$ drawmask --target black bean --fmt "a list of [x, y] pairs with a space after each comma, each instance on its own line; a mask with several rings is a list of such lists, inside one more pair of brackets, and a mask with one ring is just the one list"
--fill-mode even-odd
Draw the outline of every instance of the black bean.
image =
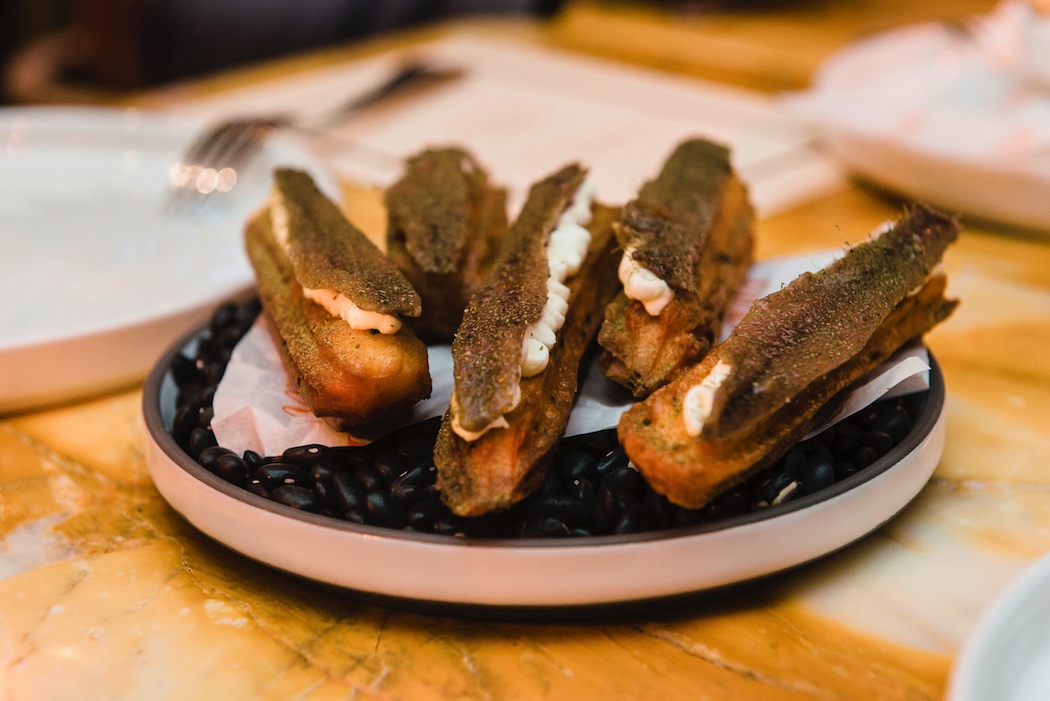
[[408, 518], [403, 507], [389, 495], [380, 491], [375, 491], [368, 494], [366, 500], [366, 508], [369, 518], [369, 522], [380, 526], [397, 529], [401, 529], [408, 524]]
[[365, 492], [358, 481], [349, 474], [344, 472], [338, 472], [332, 476], [332, 496], [336, 508], [345, 514], [352, 511], [363, 511], [365, 507]]
[[671, 523], [674, 512], [674, 505], [664, 496], [656, 492], [651, 488], [646, 488], [642, 503], [646, 508], [656, 515], [659, 527], [666, 527]]
[[738, 487], [730, 490], [719, 495], [703, 508], [703, 520], [712, 521], [746, 512], [750, 507], [752, 500], [752, 494], [744, 488]]
[[698, 525], [704, 521], [703, 516], [703, 512], [699, 509], [689, 509], [681, 507], [675, 507], [671, 521], [671, 526], [675, 528], [683, 528]]
[[435, 532], [442, 535], [459, 536], [465, 536], [468, 529], [465, 519], [454, 514], [449, 513], [435, 520], [433, 528]]
[[572, 538], [581, 537], [590, 537], [596, 534], [590, 528], [582, 527], [573, 527], [568, 530], [567, 536]]
[[355, 472], [360, 469], [369, 467], [373, 464], [374, 458], [372, 453], [368, 448], [356, 447], [342, 447], [329, 450], [329, 457], [338, 464], [344, 467], [351, 472]]
[[544, 514], [528, 520], [524, 533], [525, 537], [541, 538], [548, 537], [565, 537], [569, 535], [569, 526], [563, 521], [555, 516]]
[[838, 435], [835, 439], [832, 445], [832, 452], [836, 459], [843, 459], [851, 457], [860, 444], [860, 441], [855, 437], [844, 435]]
[[860, 468], [866, 467], [872, 464], [880, 457], [877, 451], [873, 448], [866, 445], [862, 445], [857, 450], [852, 457], [852, 462]]
[[854, 420], [845, 420], [836, 425], [836, 432], [838, 436], [844, 436], [856, 439], [858, 439], [863, 435], [864, 430], [855, 424]]
[[328, 447], [316, 444], [310, 444], [308, 445], [296, 446], [285, 450], [280, 458], [282, 462], [301, 466], [308, 467], [328, 457]]
[[380, 489], [383, 485], [382, 480], [377, 472], [372, 467], [366, 467], [356, 471], [353, 475], [354, 480], [358, 483], [365, 492], [374, 492]]
[[203, 450], [198, 457], [199, 464], [212, 472], [215, 472], [215, 461], [223, 455], [233, 454], [232, 450], [219, 446], [213, 446]]
[[410, 526], [416, 530], [421, 531], [427, 531], [432, 529], [436, 521], [441, 517], [449, 514], [449, 509], [444, 503], [437, 499], [427, 499], [416, 502], [407, 512], [407, 519]]
[[808, 458], [806, 454], [800, 449], [796, 447], [789, 450], [782, 460], [781, 470], [793, 476], [798, 474], [806, 465]]
[[215, 468], [213, 471], [216, 475], [228, 482], [238, 486], [242, 486], [247, 483], [251, 476], [248, 466], [241, 457], [232, 452], [228, 454], [220, 456], [215, 462]]
[[394, 480], [406, 470], [406, 464], [405, 459], [393, 451], [388, 450], [384, 450], [377, 455], [373, 464], [373, 468], [379, 477], [383, 485], [388, 486], [392, 484]]
[[596, 501], [592, 511], [592, 517], [591, 521], [596, 532], [603, 533], [611, 531], [619, 516], [619, 509], [616, 498], [613, 492], [602, 485], [598, 490]]
[[189, 437], [189, 451], [191, 455], [199, 456], [202, 451], [206, 448], [216, 446], [217, 442], [212, 431], [208, 429], [197, 427], [192, 430]]
[[260, 480], [267, 489], [272, 491], [277, 487], [283, 485], [298, 484], [302, 486], [306, 486], [307, 479], [304, 472], [287, 463], [274, 463], [258, 467], [254, 473], [254, 477]]
[[311, 487], [318, 499], [320, 507], [319, 510], [328, 510], [336, 514], [335, 508], [334, 489], [331, 485], [330, 481], [321, 481], [313, 480]]
[[764, 508], [780, 502], [790, 496], [798, 487], [798, 482], [793, 476], [786, 473], [780, 472], [770, 477], [762, 483], [753, 495], [752, 508]]
[[824, 459], [813, 456], [805, 468], [797, 477], [800, 484], [800, 491], [802, 495], [814, 493], [831, 485], [835, 480], [835, 473], [832, 464]]
[[607, 474], [601, 482], [602, 485], [613, 491], [626, 491], [639, 496], [645, 485], [644, 479], [638, 471], [632, 467], [628, 467], [624, 466], [613, 470]]
[[202, 407], [198, 413], [197, 424], [202, 427], [210, 429], [212, 421], [214, 417], [214, 411], [213, 407], [209, 405], [209, 406]]
[[567, 495], [583, 503], [589, 508], [593, 508], [597, 499], [597, 494], [594, 485], [590, 480], [584, 479], [576, 479], [567, 487]]
[[243, 458], [250, 468], [253, 470], [269, 462], [268, 459], [257, 452], [252, 450], [246, 450], [243, 454]]
[[810, 440], [812, 454], [830, 462], [834, 460], [833, 454], [829, 446], [823, 441], [819, 435]]
[[653, 512], [641, 505], [636, 505], [625, 510], [618, 519], [613, 529], [613, 533], [618, 534], [624, 534], [637, 533], [655, 530], [659, 525], [658, 517]]
[[874, 431], [880, 431], [889, 435], [895, 443], [900, 442], [907, 434], [910, 431], [912, 423], [907, 413], [903, 409], [897, 408], [878, 414], [872, 421], [869, 428]]
[[561, 482], [556, 472], [552, 471], [548, 471], [541, 486], [536, 493], [539, 495], [553, 495], [562, 494], [563, 490]]
[[325, 484], [330, 486], [331, 480], [335, 473], [343, 471], [335, 462], [326, 459], [317, 462], [310, 467], [308, 471], [309, 478], [315, 483]]
[[528, 509], [535, 515], [548, 515], [556, 517], [570, 527], [587, 525], [591, 515], [590, 509], [581, 501], [564, 495], [547, 495], [532, 501]]
[[597, 459], [590, 453], [581, 449], [574, 449], [566, 452], [558, 457], [555, 463], [555, 468], [562, 481], [566, 486], [572, 484], [575, 479], [589, 479], [594, 476], [597, 466]]
[[180, 353], [173, 358], [169, 367], [170, 367], [172, 378], [178, 388], [183, 388], [195, 384], [203, 384], [203, 378], [195, 361]]
[[272, 498], [276, 501], [287, 506], [304, 511], [314, 511], [319, 508], [320, 504], [318, 497], [313, 490], [297, 485], [296, 484], [279, 486], [272, 491]]
[[618, 445], [598, 460], [596, 468], [599, 475], [604, 475], [615, 470], [626, 466], [628, 462], [628, 458], [623, 447]]
[[172, 436], [178, 444], [183, 444], [188, 441], [193, 430], [198, 427], [198, 422], [200, 406], [192, 402], [181, 405], [176, 411], [173, 420], [171, 432]]
[[429, 467], [417, 466], [404, 472], [397, 477], [392, 485], [392, 488], [398, 484], [409, 485], [422, 488], [433, 482], [433, 473]]
[[851, 462], [847, 461], [835, 462], [834, 469], [836, 480], [842, 480], [858, 472], [860, 468]]
[[360, 525], [366, 524], [368, 520], [365, 512], [361, 510], [353, 510], [345, 513], [343, 517], [346, 521]]
[[391, 486], [389, 494], [399, 503], [405, 506], [410, 506], [423, 498], [424, 494], [424, 487], [405, 483], [396, 483]]
[[245, 487], [249, 492], [268, 499], [270, 498], [270, 491], [263, 485], [261, 480], [257, 479], [250, 479]]
[[894, 445], [894, 440], [887, 432], [873, 430], [864, 434], [861, 440], [863, 444], [873, 448], [880, 457], [890, 451]]

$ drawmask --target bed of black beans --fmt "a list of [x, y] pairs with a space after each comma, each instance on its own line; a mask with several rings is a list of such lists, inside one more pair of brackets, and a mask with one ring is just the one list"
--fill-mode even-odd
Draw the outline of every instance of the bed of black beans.
[[915, 397], [883, 401], [791, 449], [777, 464], [698, 510], [674, 506], [648, 486], [640, 473], [631, 467], [613, 429], [564, 439], [557, 445], [552, 469], [538, 492], [505, 513], [465, 519], [452, 514], [439, 498], [432, 452], [439, 419], [403, 428], [365, 447], [297, 446], [278, 456], [263, 456], [249, 450], [240, 455], [217, 444], [211, 429], [213, 395], [236, 344], [252, 324], [260, 309], [257, 301], [220, 306], [199, 340], [194, 355], [176, 354], [169, 370], [178, 389], [172, 434], [178, 444], [207, 469], [232, 484], [289, 507], [361, 524], [454, 536], [543, 538], [635, 533], [711, 522], [789, 501], [821, 490], [877, 461], [910, 431], [917, 402]]

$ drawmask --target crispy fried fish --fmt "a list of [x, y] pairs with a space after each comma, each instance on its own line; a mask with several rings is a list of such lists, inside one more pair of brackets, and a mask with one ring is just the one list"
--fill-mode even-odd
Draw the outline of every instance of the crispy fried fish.
[[385, 192], [385, 201], [388, 213], [387, 254], [413, 285], [421, 297], [424, 313], [408, 322], [422, 337], [443, 341], [451, 340], [471, 296], [486, 278], [508, 229], [505, 190], [492, 186], [484, 170], [468, 152], [458, 148], [441, 148], [427, 150], [409, 159], [403, 177]]
[[248, 222], [245, 237], [249, 257], [254, 267], [263, 307], [271, 321], [289, 378], [316, 415], [340, 430], [401, 414], [432, 391], [425, 346], [397, 317], [420, 314], [420, 299], [408, 282], [363, 233], [359, 232], [317, 188], [306, 173], [280, 168], [275, 174], [275, 186], [270, 205]]
[[805, 274], [781, 290], [757, 301], [728, 339], [712, 350], [705, 358], [623, 415], [617, 431], [630, 458], [656, 490], [682, 506], [696, 507], [772, 463], [820, 422], [839, 392], [859, 380], [907, 342], [920, 337], [951, 314], [958, 302], [944, 298], [946, 280], [938, 265], [947, 246], [959, 236], [956, 221], [920, 205], [892, 229], [849, 250], [844, 257], [818, 273]]
[[605, 350], [599, 363], [606, 376], [630, 389], [636, 397], [643, 397], [669, 381], [678, 371], [702, 358], [716, 341], [726, 309], [752, 260], [754, 216], [745, 185], [734, 174], [726, 147], [696, 138], [680, 144], [665, 163], [658, 177], [644, 185], [637, 198], [625, 207], [622, 220], [613, 227], [624, 251], [618, 272], [625, 289], [607, 307], [598, 340]]
[[589, 187], [579, 166], [571, 165], [535, 185], [510, 233], [506, 248], [489, 281], [472, 298], [452, 346], [455, 386], [450, 408], [443, 419], [434, 454], [443, 500], [459, 515], [477, 515], [510, 506], [535, 490], [544, 478], [553, 446], [563, 433], [577, 391], [580, 360], [597, 331], [603, 309], [616, 290], [616, 260], [611, 224], [617, 212], [591, 203]]

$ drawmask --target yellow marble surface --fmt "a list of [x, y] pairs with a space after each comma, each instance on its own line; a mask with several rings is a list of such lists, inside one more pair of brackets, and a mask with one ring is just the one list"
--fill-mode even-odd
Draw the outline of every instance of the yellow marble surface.
[[[927, 338], [946, 375], [948, 443], [931, 483], [899, 517], [866, 539], [829, 558], [756, 587], [664, 612], [580, 623], [483, 621], [414, 613], [362, 602], [263, 567], [219, 546], [193, 529], [161, 499], [145, 470], [139, 388], [34, 413], [0, 417], [0, 699], [451, 699], [940, 699], [955, 655], [981, 611], [1023, 567], [1050, 548], [1050, 324], [1050, 238], [971, 223], [946, 258], [951, 293], [964, 302], [954, 316]], [[854, 184], [837, 193], [759, 223], [758, 258], [839, 246], [899, 212], [899, 205]], [[592, 26], [632, 19], [649, 30], [664, 16], [585, 3], [545, 36], [549, 40], [592, 15]], [[374, 193], [347, 188], [347, 203], [376, 227], [383, 217]], [[735, 18], [715, 27], [692, 27], [725, 37]], [[836, 29], [815, 52], [823, 51], [845, 36]], [[576, 35], [577, 48], [591, 39]]]

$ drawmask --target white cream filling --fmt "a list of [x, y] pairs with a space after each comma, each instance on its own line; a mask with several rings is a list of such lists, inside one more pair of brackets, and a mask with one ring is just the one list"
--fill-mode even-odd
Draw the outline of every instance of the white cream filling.
[[[544, 371], [549, 361], [551, 351], [557, 340], [557, 332], [562, 328], [568, 309], [570, 290], [565, 281], [580, 270], [591, 242], [591, 235], [586, 226], [593, 219], [592, 206], [595, 187], [588, 181], [584, 181], [578, 189], [571, 203], [561, 215], [549, 238], [546, 251], [548, 263], [547, 299], [539, 320], [527, 327], [522, 343], [521, 377], [533, 377]], [[490, 429], [508, 426], [505, 416], [501, 416], [479, 431], [471, 431], [461, 426], [456, 412], [452, 410], [451, 427], [456, 434], [468, 442], [476, 440]], [[520, 386], [508, 412], [513, 411], [520, 402]]]
[[674, 297], [674, 292], [667, 283], [650, 270], [639, 263], [632, 257], [636, 249], [628, 246], [624, 252], [618, 268], [618, 277], [623, 285], [626, 296], [631, 299], [642, 303], [647, 313], [651, 316], [658, 316]]
[[523, 377], [532, 377], [542, 372], [547, 366], [552, 348], [557, 340], [557, 334], [563, 325], [568, 307], [569, 289], [564, 282], [580, 270], [591, 242], [591, 235], [586, 226], [591, 220], [594, 189], [590, 181], [585, 181], [578, 189], [569, 207], [562, 213], [556, 226], [550, 236], [546, 250], [549, 272], [547, 283], [547, 301], [539, 319], [527, 328], [523, 341], [521, 366]]
[[[353, 330], [375, 330], [386, 335], [396, 333], [401, 327], [401, 321], [395, 316], [367, 310], [361, 308], [344, 295], [332, 289], [314, 289], [303, 287], [304, 296], [320, 305], [333, 316], [342, 318]], [[275, 238], [279, 246], [287, 253], [289, 233], [289, 219], [287, 209], [279, 193], [274, 192], [270, 204], [270, 212]]]
[[[491, 429], [498, 428], [508, 428], [509, 424], [503, 414], [478, 431], [472, 431], [462, 426], [459, 420], [458, 412], [454, 410], [451, 413], [451, 419], [450, 424], [453, 431], [464, 440], [468, 442], [473, 442], [479, 438]], [[520, 402], [520, 386], [518, 386], [512, 403], [515, 408]], [[453, 407], [456, 406], [454, 391], [451, 403]]]
[[683, 417], [686, 433], [694, 438], [699, 435], [705, 422], [710, 415], [713, 407], [714, 395], [717, 390], [732, 371], [732, 367], [723, 361], [719, 360], [706, 377], [698, 384], [690, 388], [686, 393], [683, 404]]

